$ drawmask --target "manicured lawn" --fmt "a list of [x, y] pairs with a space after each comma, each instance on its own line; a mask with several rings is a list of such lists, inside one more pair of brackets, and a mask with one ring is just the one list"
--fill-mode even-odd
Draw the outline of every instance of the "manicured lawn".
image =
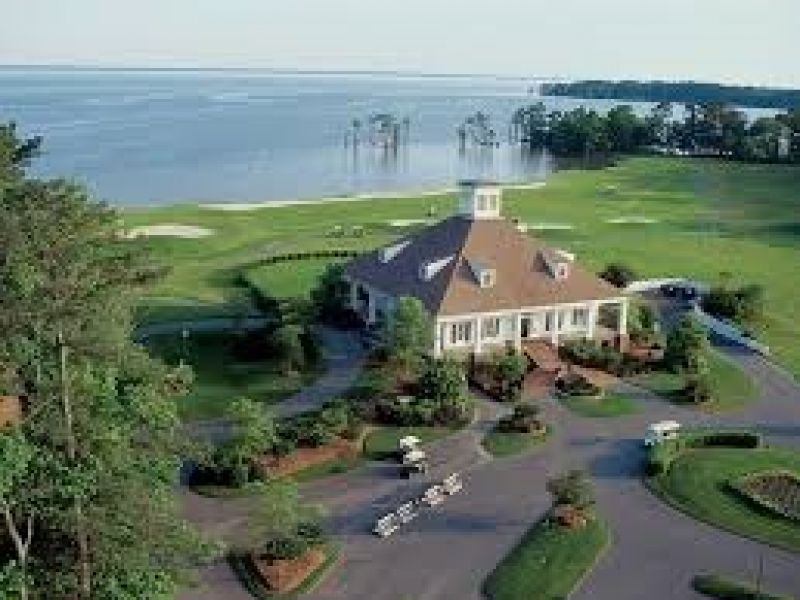
[[537, 435], [532, 433], [510, 432], [503, 432], [495, 429], [489, 432], [482, 441], [482, 445], [484, 449], [496, 458], [501, 458], [515, 455], [530, 451], [540, 446], [546, 442], [550, 435], [550, 430], [542, 434]]
[[195, 378], [190, 394], [180, 400], [179, 408], [182, 419], [197, 420], [217, 418], [223, 415], [229, 403], [238, 398], [245, 397], [266, 404], [273, 404], [289, 397], [316, 379], [318, 372], [313, 370], [300, 375], [288, 377], [279, 371], [276, 365], [268, 360], [252, 361], [241, 361], [232, 352], [233, 334], [207, 333], [190, 335], [185, 344], [179, 335], [152, 336], [146, 345], [152, 354], [173, 365], [177, 365], [182, 359], [193, 368]]
[[[573, 253], [588, 267], [597, 270], [614, 261], [630, 264], [642, 277], [688, 276], [712, 282], [753, 283], [765, 286], [765, 327], [759, 335], [770, 345], [776, 358], [800, 376], [800, 319], [800, 296], [797, 292], [797, 267], [800, 257], [800, 167], [730, 163], [716, 160], [636, 157], [604, 170], [560, 172], [551, 177], [543, 189], [508, 190], [504, 204], [504, 213], [528, 223], [560, 223], [572, 225], [572, 230], [541, 230], [534, 234]], [[236, 285], [237, 277], [267, 255], [292, 251], [334, 248], [371, 249], [410, 231], [388, 226], [390, 219], [426, 219], [429, 207], [436, 207], [437, 219], [454, 211], [455, 197], [400, 198], [388, 200], [269, 208], [246, 212], [225, 212], [183, 205], [125, 211], [124, 222], [130, 226], [175, 223], [207, 227], [216, 234], [201, 240], [164, 239], [137, 241], [152, 248], [153, 262], [171, 268], [165, 280], [150, 291], [143, 310], [147, 318], [175, 317], [176, 306], [185, 305], [194, 311], [227, 311], [245, 301]], [[331, 238], [327, 234], [338, 224], [346, 230], [356, 224], [364, 227], [364, 237]], [[621, 224], [608, 222], [621, 217], [644, 217], [655, 221], [649, 224]]]
[[705, 448], [688, 450], [679, 455], [666, 473], [653, 477], [649, 482], [653, 490], [673, 505], [696, 518], [727, 530], [800, 553], [800, 523], [774, 514], [756, 507], [728, 487], [728, 482], [751, 473], [783, 469], [800, 474], [800, 454], [784, 449], [766, 448], [756, 449]]
[[483, 591], [490, 600], [562, 600], [568, 597], [593, 567], [610, 541], [610, 533], [604, 522], [597, 517], [582, 529], [572, 530], [542, 521], [532, 527], [507, 557], [497, 566], [484, 583]]
[[298, 483], [305, 483], [330, 476], [346, 473], [362, 465], [364, 461], [362, 457], [345, 459], [343, 458], [332, 460], [315, 465], [310, 466], [292, 475], [290, 477]]
[[256, 267], [247, 271], [245, 276], [249, 283], [259, 290], [266, 296], [277, 298], [307, 297], [315, 285], [319, 277], [325, 270], [327, 266], [342, 261], [338, 259], [324, 258], [308, 258], [308, 259], [289, 261]]
[[560, 402], [575, 413], [585, 417], [598, 418], [609, 418], [623, 416], [633, 414], [638, 411], [638, 407], [635, 401], [631, 398], [616, 394], [609, 394], [600, 398], [596, 398], [581, 396], [572, 396], [560, 399]]
[[692, 588], [703, 595], [720, 600], [793, 600], [790, 596], [778, 595], [762, 591], [758, 592], [752, 584], [748, 584], [714, 575], [698, 575], [692, 579]]
[[417, 436], [423, 443], [433, 441], [454, 433], [458, 429], [447, 427], [411, 427], [379, 426], [370, 432], [364, 440], [364, 455], [371, 460], [385, 460], [393, 456], [398, 449], [398, 443], [401, 438], [407, 436]]
[[[748, 376], [739, 367], [716, 351], [711, 353], [710, 368], [710, 377], [714, 395], [711, 401], [698, 407], [708, 412], [723, 412], [741, 409], [757, 397], [757, 389]], [[685, 383], [683, 376], [667, 372], [656, 372], [635, 377], [631, 380], [656, 394], [677, 402], [682, 402], [681, 393]]]

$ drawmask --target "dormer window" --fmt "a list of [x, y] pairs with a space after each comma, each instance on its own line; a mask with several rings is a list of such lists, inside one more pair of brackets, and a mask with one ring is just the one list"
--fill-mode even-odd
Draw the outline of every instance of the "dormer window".
[[421, 280], [425, 281], [429, 281], [454, 259], [453, 255], [439, 260], [423, 263], [420, 265], [418, 275]]
[[480, 262], [468, 259], [467, 263], [476, 281], [481, 288], [490, 288], [494, 286], [496, 282], [496, 270], [488, 267], [480, 263]]
[[495, 270], [488, 269], [483, 271], [480, 275], [480, 284], [482, 288], [490, 288], [494, 286], [496, 277]]
[[569, 278], [570, 274], [571, 264], [576, 259], [574, 255], [562, 250], [549, 248], [545, 248], [539, 251], [540, 256], [545, 263], [552, 277], [557, 280], [565, 280]]
[[386, 247], [381, 250], [380, 258], [381, 262], [385, 264], [391, 261], [411, 243], [409, 240], [407, 240], [390, 246]]

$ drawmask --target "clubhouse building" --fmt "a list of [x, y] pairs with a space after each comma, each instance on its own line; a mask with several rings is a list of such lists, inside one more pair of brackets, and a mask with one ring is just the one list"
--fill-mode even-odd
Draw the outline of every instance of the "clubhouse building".
[[368, 325], [378, 326], [390, 318], [397, 299], [406, 295], [420, 299], [435, 323], [433, 355], [453, 354], [479, 356], [511, 346], [530, 355], [543, 346], [554, 347], [565, 339], [585, 338], [620, 347], [626, 344], [627, 299], [620, 290], [581, 267], [573, 254], [546, 244], [529, 236], [523, 227], [502, 217], [502, 189], [497, 183], [466, 180], [460, 184], [461, 196], [457, 214], [385, 247], [358, 257], [345, 266], [345, 275], [351, 287], [350, 305]]

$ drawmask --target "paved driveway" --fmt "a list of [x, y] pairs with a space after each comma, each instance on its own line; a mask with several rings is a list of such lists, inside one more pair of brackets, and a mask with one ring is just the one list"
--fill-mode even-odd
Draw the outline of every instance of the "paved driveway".
[[[587, 419], [570, 414], [554, 402], [546, 402], [546, 414], [558, 432], [546, 447], [528, 456], [488, 462], [475, 451], [476, 431], [468, 431], [448, 441], [451, 455], [454, 450], [465, 472], [465, 491], [427, 512], [393, 537], [383, 541], [368, 533], [374, 518], [417, 492], [416, 487], [398, 479], [387, 466], [320, 482], [308, 489], [309, 497], [329, 500], [332, 528], [343, 544], [342, 561], [308, 598], [315, 600], [480, 600], [480, 583], [530, 526], [549, 506], [545, 486], [548, 477], [572, 467], [585, 467], [595, 479], [599, 510], [609, 521], [615, 542], [573, 598], [584, 600], [683, 600], [696, 597], [687, 585], [693, 574], [708, 570], [744, 577], [753, 574], [759, 559], [764, 558], [767, 585], [779, 591], [800, 593], [800, 560], [798, 556], [729, 534], [696, 521], [662, 503], [645, 489], [640, 478], [644, 455], [639, 442], [647, 423], [671, 417], [688, 424], [755, 423], [776, 443], [800, 445], [800, 387], [786, 375], [759, 357], [729, 349], [732, 358], [740, 362], [763, 388], [761, 401], [733, 417], [718, 417], [671, 405], [640, 390], [632, 390], [643, 406], [639, 414], [617, 419]], [[494, 415], [485, 416], [478, 428], [485, 427]]]
[[[760, 357], [735, 348], [725, 348], [726, 353], [744, 367], [760, 387], [762, 399], [741, 412], [720, 418], [672, 405], [631, 387], [643, 408], [638, 414], [614, 419], [589, 419], [575, 416], [553, 401], [544, 402], [546, 418], [555, 425], [556, 433], [546, 446], [530, 455], [491, 461], [479, 448], [479, 440], [503, 410], [488, 402], [481, 403], [480, 418], [467, 430], [431, 445], [432, 477], [438, 478], [455, 470], [463, 472], [466, 489], [435, 509], [426, 510], [416, 521], [385, 541], [368, 533], [376, 517], [418, 493], [423, 485], [402, 480], [391, 465], [373, 464], [361, 470], [317, 482], [305, 488], [306, 497], [326, 504], [333, 532], [342, 545], [342, 558], [317, 588], [305, 597], [311, 600], [480, 600], [480, 583], [549, 505], [545, 487], [548, 477], [572, 467], [585, 467], [595, 480], [599, 510], [608, 520], [613, 532], [613, 545], [574, 596], [575, 600], [683, 600], [697, 597], [688, 587], [689, 578], [700, 571], [716, 571], [745, 578], [754, 572], [760, 558], [764, 559], [766, 584], [777, 591], [800, 593], [800, 559], [794, 555], [717, 530], [677, 512], [650, 494], [641, 483], [641, 434], [649, 422], [671, 417], [687, 424], [754, 424], [775, 443], [800, 446], [800, 387], [792, 378]], [[346, 340], [332, 356], [331, 371], [321, 382], [289, 403], [291, 412], [315, 405], [353, 379], [360, 363], [350, 355]], [[234, 538], [236, 527], [247, 525], [241, 505], [186, 496], [187, 508], [208, 529]], [[244, 600], [248, 597], [221, 562], [201, 572], [204, 587], [186, 592], [182, 600]]]

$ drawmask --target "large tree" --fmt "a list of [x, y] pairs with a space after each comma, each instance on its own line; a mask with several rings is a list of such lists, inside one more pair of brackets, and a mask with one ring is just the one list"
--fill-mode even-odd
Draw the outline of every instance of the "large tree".
[[[24, 542], [0, 546], [8, 564], [13, 560], [17, 572], [2, 579], [6, 598], [21, 596], [20, 581], [30, 599], [159, 599], [172, 598], [185, 571], [206, 548], [178, 516], [174, 490], [177, 483], [180, 443], [175, 397], [183, 391], [183, 374], [152, 360], [132, 342], [132, 307], [138, 289], [150, 276], [138, 244], [122, 239], [118, 214], [90, 198], [82, 188], [62, 181], [40, 181], [26, 177], [23, 169], [39, 148], [36, 140], [19, 140], [10, 126], [0, 129], [0, 332], [0, 394], [20, 396], [26, 409], [8, 444], [23, 458], [32, 453], [23, 481], [7, 462], [0, 463], [3, 503], [10, 511], [5, 538]], [[24, 562], [19, 550], [27, 544]]]

